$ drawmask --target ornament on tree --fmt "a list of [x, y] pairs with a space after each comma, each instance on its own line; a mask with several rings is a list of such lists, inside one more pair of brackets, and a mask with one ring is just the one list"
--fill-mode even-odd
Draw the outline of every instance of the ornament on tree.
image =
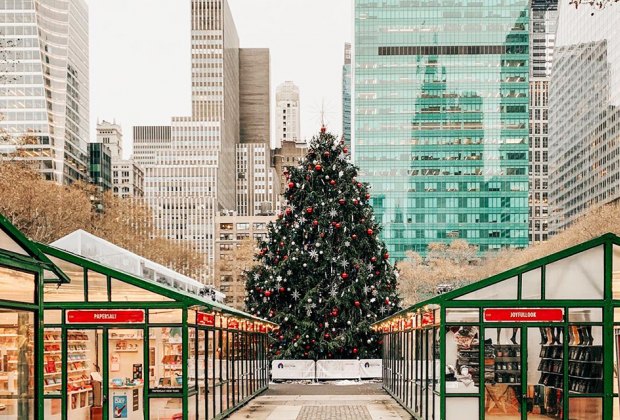
[[370, 329], [371, 323], [379, 317], [398, 311], [395, 272], [387, 260], [377, 264], [388, 251], [378, 237], [380, 227], [374, 220], [367, 187], [356, 179], [358, 171], [348, 160], [349, 148], [325, 131], [312, 140], [307, 157], [285, 171], [287, 190], [283, 193], [288, 203], [269, 227], [267, 238], [260, 240], [258, 265], [245, 272], [247, 296], [246, 305], [248, 311], [257, 316], [264, 316], [279, 324], [282, 332], [270, 333], [276, 344], [268, 349], [272, 357], [288, 359], [311, 358], [349, 358], [353, 355], [372, 358], [380, 355], [379, 336]]

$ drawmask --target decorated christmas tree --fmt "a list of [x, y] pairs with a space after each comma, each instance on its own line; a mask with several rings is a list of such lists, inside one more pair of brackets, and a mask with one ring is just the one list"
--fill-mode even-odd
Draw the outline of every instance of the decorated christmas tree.
[[320, 135], [313, 138], [306, 157], [300, 166], [287, 168], [288, 187], [284, 194], [287, 204], [275, 222], [269, 225], [267, 238], [260, 242], [259, 264], [246, 273], [247, 308], [251, 313], [279, 324], [281, 328], [272, 333], [271, 352], [277, 358], [293, 359], [358, 358], [371, 358], [380, 356], [380, 337], [370, 330], [371, 323], [395, 312], [399, 305], [396, 287], [396, 272], [389, 262], [389, 255], [383, 242], [378, 239], [379, 226], [374, 219], [368, 186], [356, 180], [357, 168], [349, 162], [349, 152], [344, 143], [322, 129]]

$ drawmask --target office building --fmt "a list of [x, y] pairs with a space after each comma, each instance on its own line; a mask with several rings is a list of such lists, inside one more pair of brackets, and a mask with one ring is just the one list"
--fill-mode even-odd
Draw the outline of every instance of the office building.
[[[290, 141], [282, 141], [280, 147], [272, 151], [273, 155], [273, 161], [275, 172], [277, 176], [277, 181], [279, 181], [279, 186], [280, 194], [286, 190], [288, 181], [284, 173], [285, 169], [288, 167], [298, 166], [301, 160], [305, 158], [308, 151], [307, 143], [302, 143]], [[280, 204], [282, 204], [284, 198], [280, 196]]]
[[165, 126], [133, 126], [133, 156], [137, 163], [144, 167], [156, 164], [156, 157], [158, 152], [169, 149], [171, 145], [171, 125]]
[[351, 133], [351, 43], [345, 43], [344, 52], [344, 62], [342, 70], [342, 133], [345, 144], [350, 145]]
[[270, 116], [270, 54], [268, 48], [240, 48], [239, 53], [239, 76], [240, 138], [240, 143], [253, 143], [270, 144], [271, 133], [270, 126], [271, 121]]
[[89, 168], [90, 182], [97, 186], [100, 192], [104, 192], [112, 189], [112, 161], [110, 149], [105, 144], [99, 143], [88, 143]]
[[297, 143], [303, 143], [300, 133], [300, 109], [299, 88], [291, 81], [286, 81], [276, 87], [275, 122], [275, 142], [276, 148], [281, 147], [282, 142], [289, 141]]
[[355, 164], [360, 167], [360, 179], [370, 183], [375, 216], [383, 226], [382, 236], [393, 258], [401, 259], [409, 249], [425, 254], [429, 242], [447, 242], [461, 238], [479, 247], [481, 252], [504, 247], [526, 247], [528, 242], [529, 3], [524, 0], [502, 3], [468, 0], [458, 3], [439, 3], [395, 2], [388, 8], [367, 0], [355, 0], [355, 44], [354, 48], [352, 146]]
[[620, 199], [620, 165], [617, 160], [620, 153], [620, 63], [616, 58], [620, 53], [620, 38], [616, 35], [620, 22], [620, 14], [613, 8], [595, 13], [588, 7], [581, 7], [576, 10], [567, 3], [560, 2], [559, 15], [549, 90], [549, 186], [550, 235], [565, 229], [581, 216], [592, 209]]
[[[251, 241], [254, 249], [258, 240], [264, 238], [268, 235], [268, 224], [275, 220], [275, 216], [241, 216], [225, 212], [216, 216], [216, 259], [218, 270], [215, 285], [216, 289], [227, 296], [224, 303], [238, 309], [243, 309], [245, 305], [245, 283], [242, 273], [244, 268], [249, 268], [253, 263], [250, 259], [242, 260], [235, 258], [235, 251], [242, 246], [243, 241]], [[249, 250], [242, 251], [248, 254]]]
[[122, 198], [141, 198], [144, 194], [144, 171], [141, 165], [135, 161], [131, 156], [129, 159], [123, 159], [123, 135], [121, 126], [115, 122], [110, 123], [104, 120], [97, 124], [97, 143], [108, 149], [111, 157], [111, 180], [113, 193]]
[[549, 80], [553, 58], [553, 54], [558, 13], [557, 8], [558, 4], [557, 0], [534, 0], [531, 5], [530, 44], [530, 130], [529, 157], [530, 161], [529, 170], [529, 240], [531, 244], [547, 240], [548, 235], [548, 96]]
[[237, 214], [241, 216], [272, 215], [279, 209], [280, 197], [280, 184], [277, 178], [276, 170], [272, 166], [271, 151], [268, 144], [262, 143], [245, 143], [237, 145]]
[[88, 8], [85, 0], [14, 0], [4, 2], [0, 10], [0, 33], [7, 48], [3, 55], [3, 75], [0, 79], [0, 101], [3, 117], [0, 121], [0, 130], [10, 136], [0, 147], [0, 154], [16, 152], [17, 159], [27, 161], [47, 179], [66, 185], [79, 180], [88, 180], [89, 174], [88, 150], [89, 128], [89, 25]]

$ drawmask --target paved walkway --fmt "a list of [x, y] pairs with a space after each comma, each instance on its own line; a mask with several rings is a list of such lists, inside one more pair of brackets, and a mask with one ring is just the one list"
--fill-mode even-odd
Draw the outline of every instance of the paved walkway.
[[344, 385], [328, 384], [302, 384], [272, 383], [267, 391], [231, 416], [229, 420], [378, 420], [392, 420], [411, 419], [410, 415], [388, 395], [381, 388], [381, 383], [353, 383]]

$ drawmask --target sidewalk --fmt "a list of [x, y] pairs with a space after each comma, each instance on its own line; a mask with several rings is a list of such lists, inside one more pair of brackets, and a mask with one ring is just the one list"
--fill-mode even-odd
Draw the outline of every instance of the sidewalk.
[[377, 420], [392, 420], [411, 419], [410, 415], [388, 395], [381, 388], [381, 383], [366, 383], [362, 382], [343, 385], [328, 384], [270, 384], [270, 389], [228, 418], [232, 420]]

